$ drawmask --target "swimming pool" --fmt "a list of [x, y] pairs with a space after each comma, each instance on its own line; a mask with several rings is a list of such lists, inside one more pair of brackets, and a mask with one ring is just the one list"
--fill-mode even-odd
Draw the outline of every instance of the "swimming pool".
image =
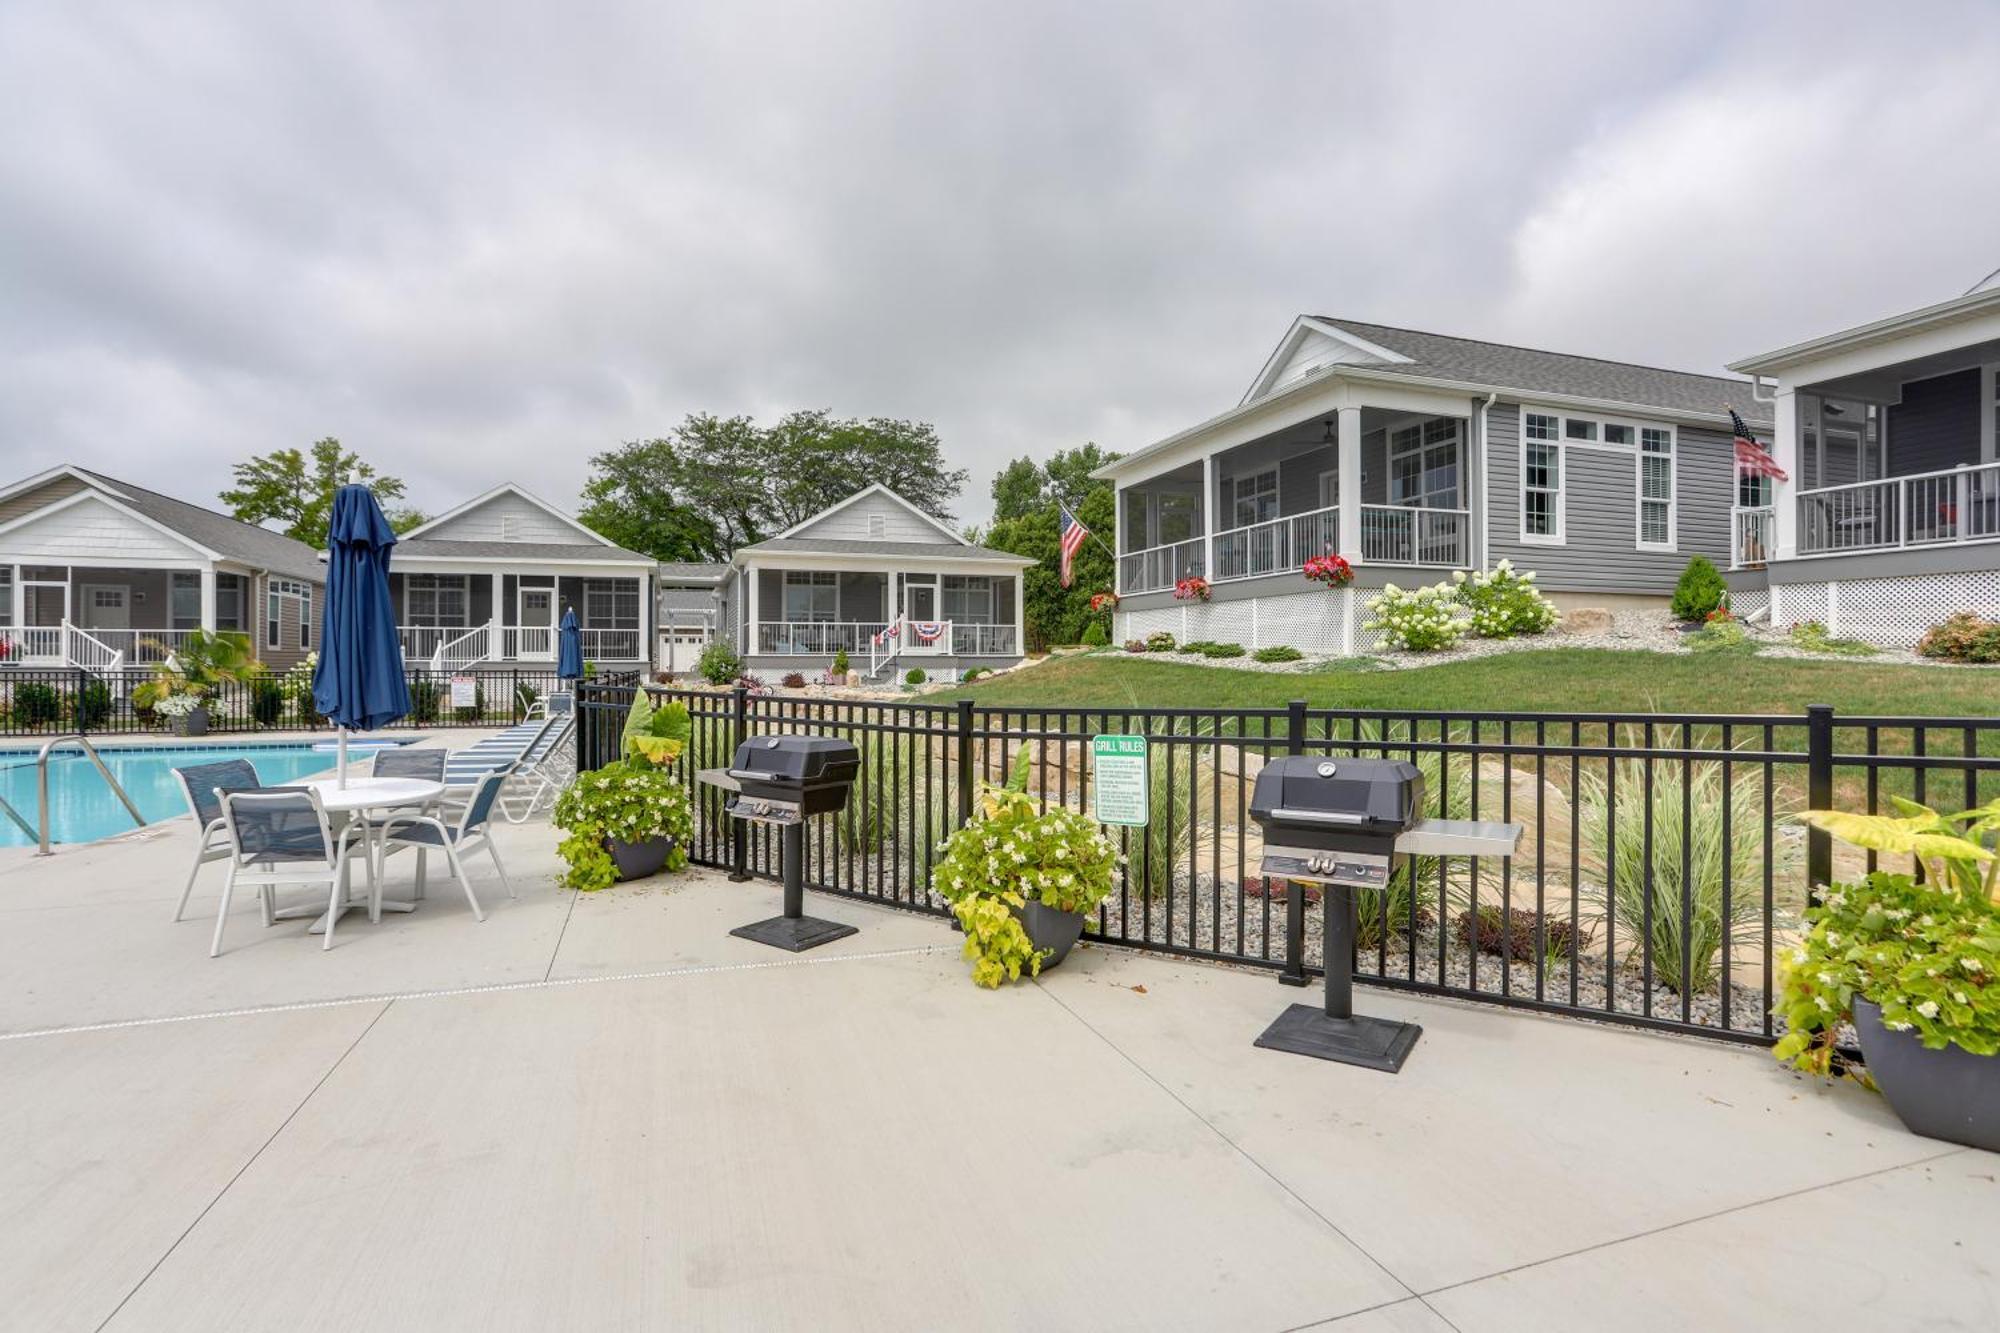
[[[335, 755], [314, 750], [312, 741], [263, 745], [236, 743], [165, 746], [98, 744], [97, 751], [149, 823], [186, 813], [186, 801], [171, 770], [176, 767], [239, 758], [250, 761], [264, 785], [278, 785], [333, 768]], [[48, 763], [51, 840], [66, 843], [88, 842], [134, 829], [132, 821], [83, 751], [72, 747], [52, 752]], [[0, 750], [0, 795], [32, 825], [37, 818], [35, 748]], [[0, 811], [0, 846], [32, 846], [34, 841]]]

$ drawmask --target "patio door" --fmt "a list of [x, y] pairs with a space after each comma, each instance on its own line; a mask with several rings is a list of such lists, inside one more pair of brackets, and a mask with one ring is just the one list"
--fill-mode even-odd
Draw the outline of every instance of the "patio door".
[[86, 584], [79, 587], [84, 628], [95, 630], [124, 630], [130, 628], [129, 589], [122, 585], [100, 585]]
[[555, 660], [557, 647], [554, 611], [554, 588], [521, 586], [517, 591], [518, 658], [524, 660]]
[[934, 626], [940, 623], [938, 582], [936, 575], [906, 575], [904, 586], [904, 612], [909, 639], [904, 649], [905, 653], [936, 654], [948, 651], [947, 637], [939, 632], [927, 644], [918, 631], [918, 626]]

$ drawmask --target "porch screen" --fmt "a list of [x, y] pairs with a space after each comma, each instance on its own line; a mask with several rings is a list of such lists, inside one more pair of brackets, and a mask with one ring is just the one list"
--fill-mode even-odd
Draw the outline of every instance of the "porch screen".
[[1456, 419], [1438, 418], [1392, 432], [1390, 439], [1390, 503], [1400, 506], [1445, 509], [1459, 509], [1459, 431]]
[[404, 576], [404, 623], [411, 626], [455, 628], [468, 625], [469, 610], [466, 576], [456, 575], [412, 574]]
[[944, 618], [955, 623], [976, 624], [995, 624], [993, 587], [990, 578], [967, 576], [944, 576], [942, 593]]
[[829, 623], [838, 619], [838, 596], [837, 575], [829, 571], [785, 571], [783, 591], [783, 619], [788, 622]]
[[584, 585], [584, 618], [587, 626], [594, 629], [637, 629], [639, 622], [639, 594], [637, 582], [632, 580], [587, 580]]

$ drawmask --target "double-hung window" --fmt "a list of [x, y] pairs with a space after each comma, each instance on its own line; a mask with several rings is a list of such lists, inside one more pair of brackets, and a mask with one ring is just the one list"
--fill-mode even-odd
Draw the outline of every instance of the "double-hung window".
[[794, 571], [784, 572], [783, 595], [783, 617], [786, 622], [831, 623], [838, 619], [838, 598], [837, 575], [830, 571]]
[[1676, 490], [1674, 434], [1669, 428], [1647, 426], [1638, 428], [1637, 482], [1638, 492], [1637, 546], [1642, 549], [1672, 551], [1676, 544]]
[[311, 638], [309, 627], [311, 602], [311, 584], [298, 580], [271, 578], [267, 584], [265, 627], [266, 648], [277, 649], [285, 646], [282, 641], [285, 602], [295, 604], [298, 648], [309, 649]]
[[1529, 543], [1560, 544], [1564, 541], [1563, 466], [1560, 420], [1552, 414], [1526, 412], [1523, 418], [1522, 491], [1522, 540]]

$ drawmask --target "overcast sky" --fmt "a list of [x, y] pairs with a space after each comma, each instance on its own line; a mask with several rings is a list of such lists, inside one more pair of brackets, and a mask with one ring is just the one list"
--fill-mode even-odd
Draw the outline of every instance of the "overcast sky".
[[1232, 405], [1295, 314], [1309, 311], [1694, 369], [1960, 293], [2000, 263], [2000, 3], [1283, 5], [577, 3], [0, 3], [0, 441], [10, 479], [67, 460], [209, 503], [236, 459], [332, 434], [410, 484], [412, 500], [435, 512], [506, 478], [572, 508], [591, 452], [666, 430], [692, 410], [769, 416], [796, 406], [931, 420], [973, 478], [959, 515], [983, 517], [991, 474], [1007, 459], [1089, 441], [1128, 450]]

